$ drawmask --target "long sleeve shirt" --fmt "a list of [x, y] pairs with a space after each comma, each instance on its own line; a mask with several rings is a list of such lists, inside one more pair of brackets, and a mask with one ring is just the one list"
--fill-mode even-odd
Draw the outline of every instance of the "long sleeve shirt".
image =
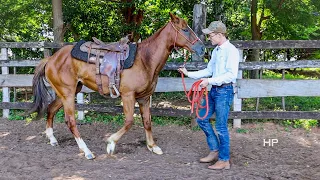
[[205, 77], [209, 77], [208, 80], [209, 84], [214, 85], [221, 86], [219, 85], [230, 83], [235, 83], [236, 81], [237, 76], [238, 72], [239, 60], [240, 59], [239, 52], [236, 47], [227, 40], [227, 41], [222, 44], [223, 45], [218, 46], [212, 51], [212, 55], [210, 60], [206, 68], [202, 70], [192, 72], [188, 72], [188, 77], [195, 79], [203, 78]]

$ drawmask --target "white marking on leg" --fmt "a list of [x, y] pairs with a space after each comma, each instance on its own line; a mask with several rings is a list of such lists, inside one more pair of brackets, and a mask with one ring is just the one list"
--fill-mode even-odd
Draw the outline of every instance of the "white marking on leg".
[[115, 145], [116, 145], [114, 141], [107, 141], [107, 153], [112, 155], [115, 149]]
[[85, 153], [85, 157], [88, 159], [94, 159], [95, 157], [91, 151], [90, 151], [85, 143], [82, 138], [75, 138], [76, 141], [79, 147], [79, 149]]
[[53, 134], [53, 129], [51, 128], [47, 128], [45, 132], [48, 139], [50, 140], [50, 144], [53, 146], [59, 145], [58, 144], [58, 143], [56, 139]]
[[114, 139], [118, 139], [118, 137], [117, 133], [115, 133], [111, 135], [107, 140], [107, 153], [112, 155], [114, 153], [115, 149], [116, 143]]

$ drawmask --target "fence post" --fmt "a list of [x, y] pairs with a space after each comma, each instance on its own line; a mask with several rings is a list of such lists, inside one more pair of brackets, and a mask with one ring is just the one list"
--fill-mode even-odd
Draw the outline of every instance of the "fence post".
[[51, 56], [51, 51], [48, 49], [44, 49], [43, 54], [44, 52], [44, 58], [46, 58], [50, 56]]
[[[4, 87], [2, 88], [3, 98], [3, 102], [10, 102], [10, 92], [8, 87]], [[7, 60], [8, 58], [7, 48], [1, 48], [1, 53], [0, 60]], [[8, 109], [3, 109], [3, 117], [5, 118], [9, 118], [10, 110]], [[2, 74], [5, 75], [5, 74], [9, 74], [9, 69], [10, 68], [2, 66], [4, 67], [0, 68], [2, 69]]]
[[[205, 39], [204, 33], [203, 35], [202, 30], [203, 29], [206, 27], [206, 5], [204, 4], [195, 4], [193, 10], [193, 22], [192, 27], [194, 31], [200, 39], [201, 39], [203, 43]], [[192, 61], [203, 61], [203, 59], [196, 55], [192, 54]]]
[[[16, 102], [16, 98], [17, 94], [16, 87], [13, 87], [13, 102]], [[13, 74], [16, 74], [16, 67], [13, 67]]]
[[[282, 97], [282, 108], [285, 112], [285, 97]], [[282, 80], [286, 79], [285, 78], [285, 69], [282, 69]]]
[[[234, 97], [233, 106], [233, 110], [236, 111], [241, 111], [242, 107], [242, 99], [238, 99], [238, 89], [236, 86], [235, 90], [236, 89]], [[241, 128], [241, 119], [233, 119], [233, 128]], [[242, 62], [244, 61], [243, 56], [243, 51], [242, 49], [238, 49], [240, 57], [240, 60], [238, 61]], [[237, 79], [242, 79], [242, 70], [240, 70], [238, 71], [238, 75]]]
[[[256, 111], [260, 110], [259, 109], [260, 98], [258, 97], [256, 100]], [[262, 78], [263, 74], [263, 69], [260, 69], [259, 72], [259, 79], [262, 79], [263, 77]]]

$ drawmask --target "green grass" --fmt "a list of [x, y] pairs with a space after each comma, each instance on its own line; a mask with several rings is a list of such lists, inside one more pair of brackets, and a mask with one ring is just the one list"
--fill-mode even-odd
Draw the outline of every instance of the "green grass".
[[299, 119], [297, 120], [287, 120], [281, 121], [281, 124], [285, 127], [302, 128], [309, 131], [311, 128], [316, 127], [319, 125], [318, 122], [318, 120], [310, 119]]
[[[285, 97], [285, 110], [290, 111], [319, 111], [320, 109], [320, 97]], [[258, 110], [261, 111], [277, 111], [282, 110], [282, 98], [280, 97], [268, 97], [264, 98], [260, 98], [259, 101], [259, 106]], [[257, 99], [255, 98], [245, 98], [247, 99], [243, 99], [242, 104], [243, 102], [243, 106], [242, 110], [245, 111], [255, 111], [256, 109], [256, 105]]]

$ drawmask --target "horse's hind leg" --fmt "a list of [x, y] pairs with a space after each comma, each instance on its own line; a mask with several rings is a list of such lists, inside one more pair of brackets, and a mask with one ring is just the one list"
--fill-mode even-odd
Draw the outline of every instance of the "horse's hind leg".
[[76, 125], [75, 114], [75, 103], [74, 98], [75, 100], [75, 94], [62, 98], [61, 99], [63, 103], [65, 115], [65, 120], [76, 141], [80, 150], [80, 151], [84, 152], [86, 158], [89, 159], [94, 159], [95, 157], [91, 151], [90, 151], [85, 143], [81, 137]]
[[[47, 116], [46, 131], [45, 130], [47, 138], [50, 140], [50, 144], [53, 146], [59, 145], [58, 144], [57, 140], [53, 134], [53, 121], [54, 117], [57, 112], [62, 106], [63, 104], [60, 98], [59, 97], [55, 97], [57, 98], [52, 102], [49, 104], [47, 112]], [[81, 91], [82, 85], [81, 83], [78, 83], [76, 91], [76, 94]]]
[[159, 155], [163, 154], [161, 148], [156, 145], [153, 138], [151, 126], [151, 116], [149, 104], [150, 104], [150, 99], [149, 97], [145, 97], [137, 100], [139, 104], [140, 111], [142, 118], [145, 131], [146, 134], [147, 148], [152, 152]]
[[94, 159], [95, 157], [91, 151], [90, 151], [85, 143], [81, 137], [79, 132], [77, 128], [77, 125], [75, 117], [75, 94], [71, 94], [68, 92], [73, 92], [75, 91], [69, 88], [71, 87], [67, 88], [59, 87], [56, 92], [59, 92], [58, 95], [63, 103], [65, 116], [65, 121], [73, 135], [77, 143], [80, 150], [80, 151], [84, 152], [86, 158], [89, 159]]
[[61, 99], [57, 97], [56, 98], [48, 107], [47, 116], [46, 131], [46, 135], [50, 141], [50, 143], [53, 147], [54, 146], [58, 145], [58, 143], [56, 139], [53, 134], [53, 120], [54, 116], [56, 113], [62, 106], [63, 105]]

